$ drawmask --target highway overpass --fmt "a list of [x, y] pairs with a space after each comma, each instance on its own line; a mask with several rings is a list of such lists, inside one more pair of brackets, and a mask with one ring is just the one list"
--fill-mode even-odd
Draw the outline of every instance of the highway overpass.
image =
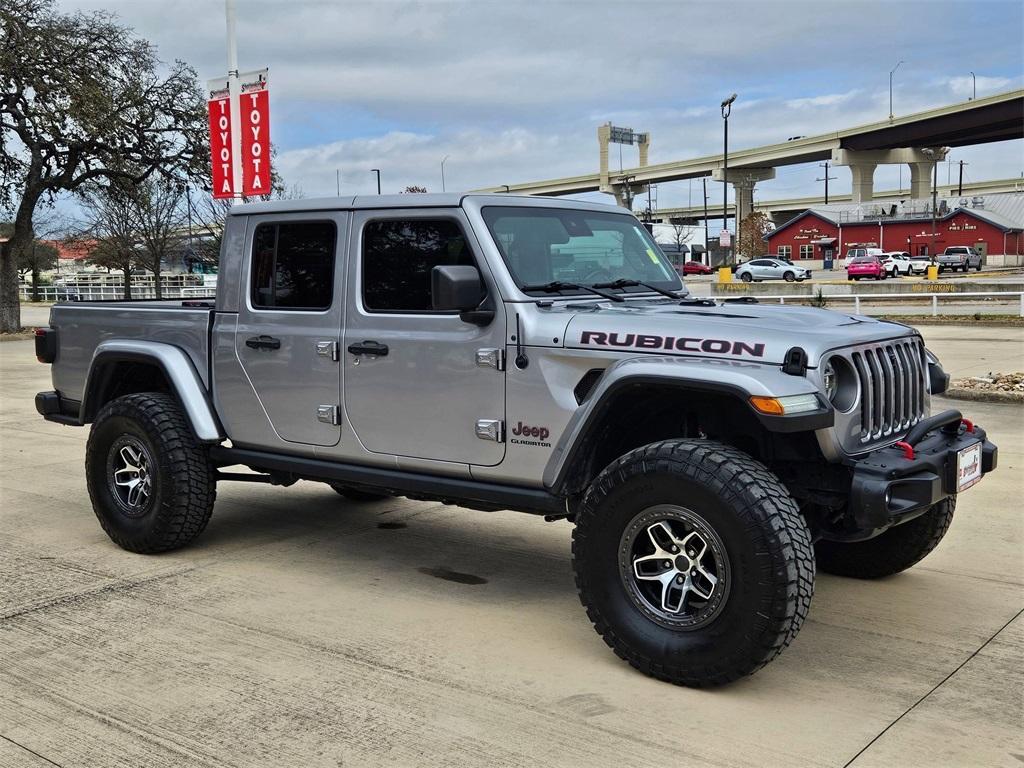
[[[742, 215], [751, 208], [754, 183], [774, 177], [774, 167], [831, 160], [837, 165], [849, 165], [853, 178], [853, 194], [846, 199], [858, 202], [873, 201], [873, 172], [878, 164], [907, 163], [911, 171], [911, 195], [916, 198], [930, 194], [930, 180], [933, 163], [944, 158], [942, 148], [974, 145], [1024, 137], [1024, 89], [1021, 89], [822, 134], [759, 147], [729, 150], [729, 181], [735, 185]], [[611, 173], [603, 180], [599, 172], [564, 178], [495, 186], [480, 191], [553, 196], [596, 191], [611, 192], [623, 204], [629, 199], [626, 190], [638, 195], [649, 184], [720, 175], [724, 157], [720, 154], [656, 164], [648, 164]]]
[[[767, 213], [779, 224], [810, 208], [824, 206], [824, 196], [819, 196], [773, 200], [754, 200], [753, 208]], [[961, 197], [968, 197], [1018, 192], [1024, 194], [1024, 179], [1017, 177], [1008, 179], [963, 183]], [[704, 205], [656, 209], [651, 216], [654, 223], [696, 223], [704, 218]], [[873, 202], [894, 202], [910, 198], [910, 188], [874, 192]], [[939, 198], [958, 197], [958, 184], [937, 186], [937, 193]], [[707, 207], [707, 220], [722, 220], [722, 202], [716, 201]], [[852, 203], [852, 194], [829, 194], [829, 203]], [[728, 205], [728, 214], [731, 219], [735, 214], [735, 202]], [[638, 211], [637, 216], [644, 215]]]

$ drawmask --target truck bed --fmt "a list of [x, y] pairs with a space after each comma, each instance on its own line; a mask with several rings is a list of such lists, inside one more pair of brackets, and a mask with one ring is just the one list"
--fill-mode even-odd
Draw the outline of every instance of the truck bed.
[[186, 352], [206, 386], [209, 386], [209, 348], [210, 330], [214, 309], [211, 302], [199, 300], [181, 300], [171, 301], [147, 300], [114, 302], [103, 301], [57, 303], [50, 311], [50, 327], [56, 329], [58, 337], [58, 365], [52, 366], [54, 389], [65, 399], [81, 401], [90, 363], [97, 347], [107, 338], [134, 339], [172, 344]]

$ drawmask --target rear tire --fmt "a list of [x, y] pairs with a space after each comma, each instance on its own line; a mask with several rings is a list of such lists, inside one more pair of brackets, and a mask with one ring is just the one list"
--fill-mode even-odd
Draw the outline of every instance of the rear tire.
[[818, 568], [824, 572], [836, 575], [862, 579], [876, 579], [896, 574], [913, 566], [935, 549], [948, 530], [953, 518], [956, 504], [955, 497], [950, 497], [935, 505], [926, 513], [906, 523], [891, 528], [875, 538], [866, 541], [845, 543], [821, 540], [815, 545]]
[[351, 501], [365, 503], [379, 501], [392, 497], [387, 494], [376, 493], [362, 490], [338, 484], [331, 484], [331, 488], [337, 492], [338, 494]]
[[643, 673], [664, 681], [697, 687], [722, 685], [757, 671], [790, 645], [805, 619], [813, 592], [814, 558], [809, 531], [787, 489], [764, 465], [735, 448], [708, 440], [674, 440], [646, 445], [616, 460], [597, 476], [583, 498], [573, 534], [573, 564], [579, 596], [596, 630], [617, 655]]
[[216, 494], [215, 469], [206, 446], [197, 440], [177, 400], [167, 393], [139, 393], [124, 396], [111, 401], [102, 408], [91, 428], [86, 450], [86, 480], [94, 511], [103, 529], [112, 541], [128, 551], [149, 554], [180, 548], [195, 539], [205, 528], [211, 516]]

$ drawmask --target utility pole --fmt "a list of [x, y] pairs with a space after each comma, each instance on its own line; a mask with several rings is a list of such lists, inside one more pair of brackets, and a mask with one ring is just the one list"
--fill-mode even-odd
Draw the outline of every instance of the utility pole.
[[935, 259], [936, 243], [937, 188], [937, 170], [938, 164], [936, 161], [933, 165], [932, 205], [932, 219], [931, 242], [931, 256], [933, 260]]
[[966, 162], [960, 159], [959, 164], [958, 192], [958, 197], [962, 196], [963, 178], [963, 168]]
[[372, 173], [376, 174], [377, 194], [380, 195], [381, 193], [381, 186], [380, 169], [371, 169]]
[[826, 206], [829, 202], [829, 180], [833, 180], [838, 177], [830, 177], [829, 174], [830, 162], [819, 163], [819, 167], [824, 167], [824, 178], [817, 178], [816, 181], [824, 181], [824, 202]]
[[242, 196], [241, 135], [240, 90], [236, 35], [236, 0], [225, 0], [228, 56], [228, 76], [231, 134], [232, 180], [233, 200], [241, 200]]

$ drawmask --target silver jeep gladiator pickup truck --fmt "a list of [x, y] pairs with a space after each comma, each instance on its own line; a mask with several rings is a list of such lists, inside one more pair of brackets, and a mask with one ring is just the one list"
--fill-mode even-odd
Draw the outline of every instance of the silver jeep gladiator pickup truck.
[[208, 525], [218, 481], [324, 482], [353, 503], [400, 495], [487, 510], [512, 509], [572, 521], [575, 578], [581, 600], [597, 631], [618, 656], [655, 678], [695, 687], [722, 684], [758, 670], [791, 642], [808, 613], [816, 569], [859, 578], [882, 577], [908, 568], [935, 548], [952, 522], [956, 496], [996, 467], [997, 452], [982, 429], [952, 410], [930, 415], [930, 395], [944, 391], [948, 378], [914, 329], [900, 324], [811, 308], [692, 298], [643, 225], [620, 208], [544, 198], [451, 194], [271, 202], [235, 206], [227, 220], [215, 301], [59, 303], [36, 338], [36, 356], [52, 366], [53, 391], [38, 393], [37, 410], [51, 422], [91, 426], [85, 458], [88, 490], [100, 524], [114, 542], [132, 552], [151, 553], [184, 546]]

